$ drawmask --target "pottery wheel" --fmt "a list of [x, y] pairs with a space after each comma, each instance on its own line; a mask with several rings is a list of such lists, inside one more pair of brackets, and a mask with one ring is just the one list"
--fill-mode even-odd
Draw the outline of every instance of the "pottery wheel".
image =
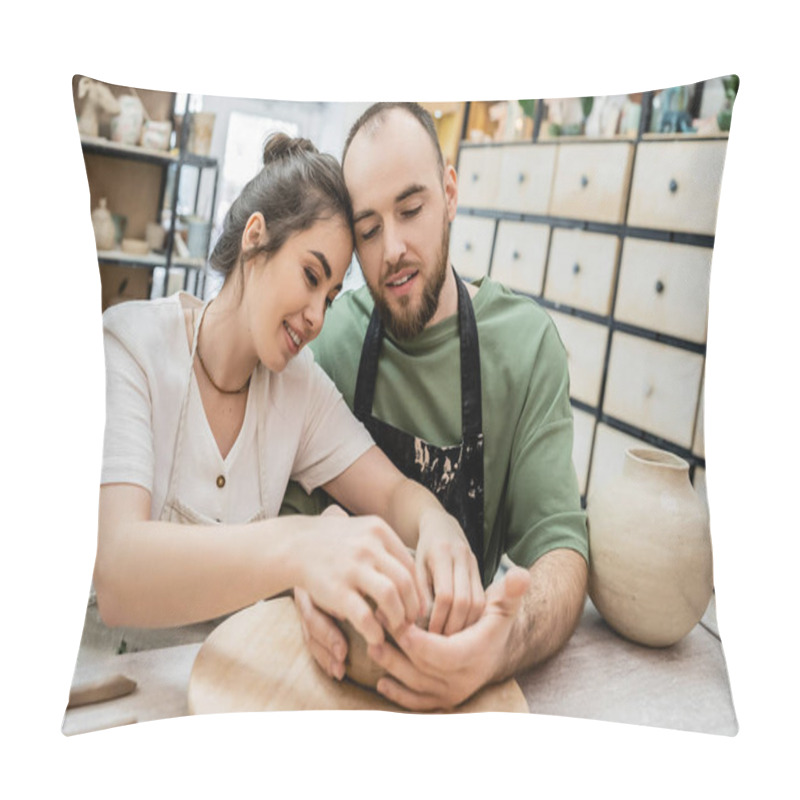
[[[190, 677], [188, 693], [189, 714], [251, 711], [328, 710], [370, 710], [405, 711], [373, 690], [361, 687], [347, 679], [340, 682], [329, 678], [314, 660], [303, 639], [299, 616], [292, 599], [282, 597], [257, 603], [229, 617], [210, 634], [198, 652]], [[486, 687], [456, 709], [456, 713], [487, 711], [503, 711], [527, 713], [530, 709], [516, 680], [509, 679], [502, 683]]]

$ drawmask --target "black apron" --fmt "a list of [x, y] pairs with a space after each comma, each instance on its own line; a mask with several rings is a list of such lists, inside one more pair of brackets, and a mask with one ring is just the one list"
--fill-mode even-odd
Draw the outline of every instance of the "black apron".
[[405, 476], [422, 484], [434, 494], [448, 512], [458, 520], [476, 557], [481, 576], [483, 576], [484, 483], [481, 385], [478, 334], [472, 304], [466, 287], [454, 272], [458, 290], [458, 316], [460, 340], [461, 375], [462, 440], [459, 445], [439, 447], [398, 429], [372, 416], [372, 411], [380, 349], [384, 332], [377, 308], [373, 312], [363, 344], [354, 398], [354, 413], [369, 431], [376, 443]]

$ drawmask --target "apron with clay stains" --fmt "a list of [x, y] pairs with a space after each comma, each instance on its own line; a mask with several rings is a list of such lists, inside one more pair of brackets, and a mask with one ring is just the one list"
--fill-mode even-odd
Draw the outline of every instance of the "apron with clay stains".
[[[182, 446], [186, 432], [186, 420], [194, 361], [200, 324], [208, 305], [207, 301], [202, 308], [195, 323], [185, 392], [182, 402], [175, 442], [166, 497], [158, 520], [191, 525], [218, 525], [221, 521], [192, 508], [180, 499], [178, 478], [181, 470]], [[223, 621], [230, 617], [229, 613], [206, 621], [171, 627], [170, 631], [174, 644], [181, 644], [204, 641], [211, 632]], [[253, 522], [267, 518], [263, 499], [268, 496], [265, 484], [265, 473], [262, 456], [264, 452], [262, 428], [260, 414], [257, 423], [259, 490], [260, 494], [259, 509], [247, 522]], [[133, 639], [139, 643], [139, 649], [148, 649], [152, 646], [164, 646], [163, 639], [157, 639], [155, 644], [148, 644], [147, 632], [137, 632]], [[259, 387], [251, 384], [249, 391], [258, 391]]]
[[[201, 322], [210, 301], [203, 305], [194, 326], [193, 339], [185, 394], [182, 402], [174, 448], [167, 491], [164, 504], [159, 516], [159, 520], [189, 524], [218, 524], [221, 520], [212, 518], [201, 512], [188, 507], [178, 496], [179, 475], [186, 418], [189, 401], [193, 368], [197, 345], [198, 334]], [[262, 455], [264, 451], [263, 433], [260, 413], [256, 422], [257, 438], [257, 451], [259, 478], [259, 510], [245, 522], [253, 522], [266, 519], [267, 515], [264, 504], [264, 498], [268, 496], [265, 483], [266, 479]], [[252, 382], [249, 391], [258, 391], [258, 387], [253, 387]]]
[[464, 284], [454, 271], [458, 290], [458, 316], [460, 340], [461, 377], [462, 440], [458, 445], [439, 447], [398, 429], [372, 416], [372, 411], [380, 349], [384, 332], [377, 308], [373, 312], [363, 344], [357, 379], [354, 402], [354, 414], [365, 426], [377, 444], [404, 475], [422, 484], [433, 493], [449, 513], [459, 521], [475, 556], [482, 576], [484, 559], [483, 446], [480, 371], [480, 357], [477, 328], [471, 300]]

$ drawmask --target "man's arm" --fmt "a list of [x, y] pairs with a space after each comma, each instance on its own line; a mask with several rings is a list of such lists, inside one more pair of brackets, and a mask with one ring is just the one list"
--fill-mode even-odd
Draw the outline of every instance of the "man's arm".
[[391, 674], [378, 682], [377, 690], [391, 700], [409, 709], [421, 711], [456, 707], [488, 683], [498, 682], [546, 660], [562, 647], [574, 630], [582, 612], [586, 588], [587, 564], [580, 554], [570, 550], [562, 549], [547, 552], [528, 570], [516, 566], [487, 590], [485, 612], [476, 624], [450, 636], [437, 635], [409, 625], [395, 637], [400, 649], [392, 647], [387, 641], [368, 649], [368, 654]]
[[531, 580], [530, 587], [523, 597], [511, 628], [504, 652], [498, 661], [493, 681], [499, 681], [544, 662], [560, 650], [573, 633], [580, 619], [586, 599], [588, 571], [586, 562], [580, 554], [572, 550], [558, 549], [545, 554], [529, 569]]
[[[512, 568], [501, 581], [488, 586], [485, 612], [474, 626], [448, 638], [409, 628], [397, 640], [400, 650], [385, 642], [372, 656], [391, 674], [377, 686], [392, 700], [413, 709], [430, 709], [460, 704], [485, 684], [498, 681], [546, 661], [564, 645], [580, 620], [586, 596], [588, 551], [585, 515], [581, 510], [577, 481], [572, 463], [572, 427], [566, 354], [553, 324], [543, 325], [535, 351], [531, 353], [529, 381], [523, 404], [518, 410], [511, 440], [504, 518], [508, 527], [507, 551], [511, 559], [530, 568]], [[504, 431], [490, 428], [486, 435], [497, 439]], [[492, 426], [496, 417], [489, 417], [487, 424]]]

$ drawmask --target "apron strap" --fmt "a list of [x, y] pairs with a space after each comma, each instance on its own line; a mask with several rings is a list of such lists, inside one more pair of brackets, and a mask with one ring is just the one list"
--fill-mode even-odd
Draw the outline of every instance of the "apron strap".
[[[181, 455], [184, 429], [189, 397], [194, 360], [196, 353], [199, 329], [204, 315], [210, 301], [206, 301], [200, 309], [194, 325], [192, 343], [186, 376], [186, 385], [181, 405], [173, 452], [164, 504], [162, 508], [162, 515], [165, 508], [173, 502], [177, 486], [177, 465]], [[183, 305], [179, 304], [182, 314]]]
[[458, 304], [460, 339], [461, 372], [462, 426], [463, 440], [480, 435], [482, 431], [482, 406], [480, 360], [478, 336], [473, 306], [466, 286], [454, 271], [458, 290]]
[[[462, 438], [478, 436], [482, 431], [480, 356], [477, 328], [472, 303], [465, 285], [453, 268], [457, 286], [460, 344], [461, 371]], [[354, 395], [354, 415], [363, 422], [372, 415], [380, 349], [384, 331], [376, 306], [372, 313], [362, 348]]]
[[354, 414], [362, 423], [371, 415], [374, 398], [380, 348], [383, 335], [383, 328], [377, 307], [374, 307], [362, 348], [356, 384], [354, 400]]

